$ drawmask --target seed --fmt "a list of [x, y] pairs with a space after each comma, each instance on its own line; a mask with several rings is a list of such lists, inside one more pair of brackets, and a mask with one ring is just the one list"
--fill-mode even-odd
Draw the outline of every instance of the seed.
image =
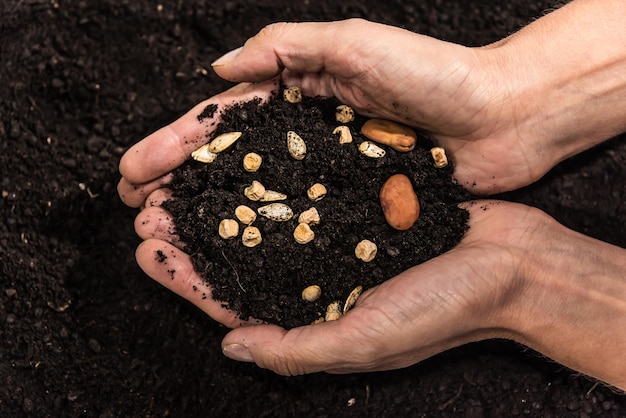
[[309, 225], [305, 223], [300, 223], [295, 229], [293, 234], [295, 241], [299, 244], [306, 244], [310, 242], [314, 239], [315, 235]]
[[332, 321], [337, 320], [340, 318], [341, 314], [340, 306], [340, 302], [336, 301], [328, 305], [325, 316], [325, 321]]
[[263, 216], [271, 220], [281, 222], [290, 220], [293, 216], [293, 212], [291, 208], [287, 205], [282, 203], [271, 203], [271, 204], [258, 208], [258, 213]]
[[318, 212], [316, 208], [315, 207], [311, 207], [311, 208], [301, 213], [298, 219], [298, 223], [303, 223], [311, 225], [315, 225], [319, 224], [320, 220], [320, 217]]
[[346, 314], [355, 304], [357, 300], [360, 296], [363, 290], [363, 287], [359, 285], [351, 292], [346, 301], [343, 310], [343, 314]]
[[352, 141], [352, 135], [348, 126], [342, 125], [344, 126], [339, 126], [334, 129], [332, 133], [334, 134], [338, 134], [340, 135], [339, 142], [341, 144], [351, 143]]
[[420, 211], [420, 206], [418, 198], [414, 190], [410, 179], [405, 174], [396, 174], [389, 177], [380, 190], [380, 202], [385, 218], [390, 226], [395, 229], [400, 231], [407, 230], [413, 226], [419, 217]]
[[262, 242], [262, 237], [260, 231], [257, 227], [251, 226], [247, 226], [244, 230], [242, 234], [242, 241], [243, 245], [250, 248], [254, 247]]
[[263, 202], [267, 202], [285, 200], [287, 199], [287, 195], [279, 192], [270, 190], [266, 190], [259, 200], [259, 201]]
[[373, 158], [380, 158], [385, 156], [386, 151], [372, 142], [370, 141], [365, 141], [360, 144], [358, 148], [361, 153], [366, 156]]
[[262, 198], [266, 191], [265, 187], [259, 182], [255, 180], [251, 185], [244, 189], [244, 195], [249, 199], [253, 201], [258, 201]]
[[322, 199], [327, 193], [327, 189], [326, 188], [323, 184], [317, 183], [313, 185], [307, 190], [307, 194], [310, 200], [314, 201], [318, 201]]
[[233, 219], [225, 219], [220, 222], [218, 230], [219, 235], [224, 239], [229, 239], [233, 238], [237, 236], [239, 232], [239, 224]]
[[325, 321], [324, 317], [319, 317], [319, 318], [315, 320], [312, 323], [311, 321], [311, 325], [314, 325], [319, 324], [325, 322]]
[[296, 132], [292, 131], [288, 131], [287, 136], [287, 144], [288, 150], [293, 159], [302, 160], [306, 156], [307, 149], [306, 145], [304, 141]]
[[436, 168], [442, 168], [447, 166], [448, 165], [448, 161], [445, 153], [445, 149], [440, 147], [435, 147], [430, 150], [432, 156], [434, 160], [434, 164]]
[[379, 143], [389, 146], [395, 150], [401, 152], [407, 152], [413, 150], [415, 147], [417, 136], [415, 132], [407, 126], [394, 122], [382, 119], [370, 119], [364, 123], [361, 129], [361, 133], [368, 138]]
[[252, 209], [244, 205], [239, 205], [235, 210], [235, 215], [239, 220], [242, 224], [248, 225], [252, 224], [256, 219], [256, 212]]
[[225, 133], [220, 135], [211, 141], [208, 148], [209, 151], [215, 153], [219, 153], [225, 150], [232, 145], [241, 137], [242, 133], [240, 132], [231, 132]]
[[209, 151], [209, 144], [206, 144], [191, 153], [191, 157], [195, 160], [205, 163], [211, 163], [217, 158], [217, 154]]
[[357, 245], [355, 249], [355, 256], [365, 262], [369, 262], [373, 260], [377, 253], [377, 246], [372, 242], [368, 240], [361, 240]]
[[300, 88], [301, 87], [293, 86], [288, 88], [283, 91], [283, 96], [284, 100], [290, 103], [298, 103], [302, 101], [302, 92]]
[[253, 153], [249, 153], [244, 156], [243, 163], [244, 170], [248, 172], [256, 172], [260, 167], [262, 163], [262, 158], [259, 154]]
[[321, 295], [322, 292], [320, 286], [316, 285], [312, 285], [305, 288], [302, 292], [302, 299], [311, 302], [318, 300]]
[[348, 123], [353, 121], [355, 116], [354, 110], [349, 106], [345, 105], [341, 105], [336, 108], [336, 120], [341, 123]]

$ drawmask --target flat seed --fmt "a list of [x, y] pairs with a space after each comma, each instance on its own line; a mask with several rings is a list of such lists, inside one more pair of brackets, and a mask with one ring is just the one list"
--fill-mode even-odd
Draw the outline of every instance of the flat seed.
[[214, 139], [209, 143], [209, 151], [215, 153], [219, 153], [225, 150], [232, 145], [241, 137], [242, 133], [240, 132], [231, 132], [225, 133], [220, 135]]
[[318, 212], [316, 208], [315, 207], [311, 207], [311, 208], [301, 213], [298, 219], [298, 223], [303, 223], [311, 225], [315, 225], [319, 224], [320, 220], [320, 217]]
[[252, 224], [256, 219], [257, 215], [255, 211], [247, 206], [243, 205], [239, 205], [235, 210], [235, 215], [240, 222], [246, 225]]
[[285, 200], [287, 199], [287, 195], [279, 192], [270, 190], [266, 190], [259, 200], [259, 201], [264, 202], [268, 202]]
[[250, 248], [254, 247], [258, 245], [262, 242], [262, 237], [259, 229], [253, 226], [247, 226], [244, 230], [242, 234], [242, 241], [243, 245]]
[[336, 120], [341, 123], [348, 123], [353, 121], [355, 116], [354, 110], [349, 106], [345, 105], [339, 105], [336, 109]]
[[327, 193], [327, 189], [326, 188], [323, 184], [319, 183], [316, 183], [310, 187], [307, 191], [307, 195], [311, 201], [318, 201], [322, 199]]
[[369, 262], [373, 260], [377, 253], [377, 246], [372, 242], [368, 240], [361, 240], [357, 245], [355, 249], [355, 253], [356, 257], [365, 262]]
[[294, 86], [290, 86], [292, 87], [286, 88], [283, 92], [283, 96], [284, 100], [290, 103], [298, 103], [302, 101], [302, 92], [300, 88], [301, 87]]
[[420, 212], [420, 204], [410, 179], [405, 174], [395, 174], [388, 178], [380, 190], [380, 201], [383, 212], [388, 224], [394, 229], [402, 231], [410, 229], [418, 219]]
[[282, 203], [271, 203], [271, 204], [258, 208], [258, 213], [263, 216], [271, 220], [282, 222], [290, 220], [293, 216], [293, 212], [291, 208], [287, 205]]
[[262, 158], [259, 154], [253, 153], [249, 153], [244, 156], [243, 163], [244, 170], [248, 172], [256, 172], [260, 167], [262, 163]]
[[300, 223], [295, 229], [293, 234], [295, 241], [299, 244], [306, 244], [310, 242], [314, 239], [315, 235], [309, 225], [305, 223]]
[[339, 142], [340, 144], [344, 144], [351, 143], [353, 139], [350, 130], [348, 126], [343, 125], [335, 128], [332, 132], [334, 134], [338, 134], [340, 135]]
[[381, 158], [386, 155], [386, 151], [372, 142], [370, 141], [364, 141], [359, 145], [358, 149], [362, 154], [371, 158]]
[[442, 168], [447, 166], [448, 162], [447, 157], [445, 153], [445, 149], [440, 147], [435, 147], [430, 150], [433, 158], [435, 167], [438, 168]]
[[320, 286], [316, 285], [312, 285], [305, 288], [302, 292], [302, 299], [311, 302], [318, 300], [321, 295], [322, 292]]
[[417, 137], [416, 133], [410, 128], [404, 125], [384, 119], [370, 119], [364, 123], [361, 129], [362, 134], [369, 139], [381, 144], [389, 146], [395, 150], [401, 152], [409, 152], [415, 148]]
[[211, 163], [217, 158], [217, 154], [209, 151], [209, 144], [206, 144], [191, 153], [191, 157], [195, 160], [205, 163]]
[[292, 131], [288, 131], [287, 136], [287, 145], [289, 153], [293, 158], [297, 160], [301, 160], [305, 157], [307, 150], [306, 145], [304, 141], [296, 132]]
[[239, 232], [239, 224], [233, 219], [225, 219], [220, 222], [218, 230], [219, 235], [224, 239], [229, 239], [233, 238], [237, 236]]
[[325, 321], [331, 321], [338, 320], [341, 316], [340, 302], [336, 301], [328, 305], [325, 316]]
[[360, 296], [363, 290], [363, 287], [359, 285], [351, 292], [346, 301], [343, 310], [343, 314], [346, 314], [355, 304], [357, 300]]
[[251, 185], [244, 189], [244, 195], [249, 199], [253, 201], [258, 201], [262, 198], [266, 191], [265, 187], [259, 182], [255, 180]]

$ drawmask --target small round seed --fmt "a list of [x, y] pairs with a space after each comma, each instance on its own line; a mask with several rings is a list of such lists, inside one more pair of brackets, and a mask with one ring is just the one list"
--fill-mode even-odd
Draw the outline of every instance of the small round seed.
[[287, 205], [282, 203], [271, 203], [271, 204], [258, 208], [258, 213], [263, 216], [271, 220], [282, 222], [290, 220], [293, 216], [293, 212], [291, 208]]
[[372, 242], [368, 240], [361, 240], [357, 245], [355, 249], [355, 253], [356, 257], [365, 262], [369, 262], [373, 260], [377, 253], [377, 246]]
[[224, 239], [229, 239], [233, 238], [237, 236], [239, 232], [239, 224], [233, 219], [225, 219], [220, 222], [218, 230], [219, 235]]
[[256, 172], [260, 167], [262, 163], [262, 158], [259, 154], [253, 153], [249, 153], [244, 156], [243, 161], [243, 166], [245, 171], [250, 172]]
[[328, 305], [325, 316], [325, 321], [331, 321], [338, 320], [341, 316], [340, 302], [336, 301]]
[[217, 154], [209, 151], [209, 144], [206, 144], [191, 153], [191, 157], [195, 160], [205, 163], [211, 163], [217, 158]]
[[292, 157], [297, 160], [301, 160], [305, 157], [307, 150], [306, 144], [302, 138], [294, 131], [288, 131], [287, 136], [287, 145], [289, 153]]
[[294, 86], [290, 86], [292, 87], [286, 88], [283, 92], [283, 96], [284, 100], [290, 103], [298, 103], [302, 101], [302, 92], [300, 88], [301, 87]]
[[353, 121], [355, 117], [355, 115], [354, 110], [349, 106], [345, 105], [341, 105], [336, 108], [336, 120], [341, 123], [348, 123]]
[[266, 191], [265, 187], [259, 182], [255, 180], [251, 185], [244, 189], [244, 195], [249, 199], [253, 201], [258, 201], [262, 198]]
[[315, 235], [309, 225], [305, 223], [300, 223], [295, 229], [293, 234], [295, 241], [299, 244], [306, 244], [310, 242], [314, 239]]
[[344, 314], [354, 306], [357, 300], [360, 296], [363, 290], [363, 286], [358, 285], [352, 292], [351, 292], [346, 301], [343, 310], [343, 314]]
[[218, 153], [222, 152], [235, 143], [241, 136], [243, 132], [231, 132], [225, 133], [220, 135], [211, 141], [209, 144], [208, 150], [214, 153]]
[[255, 211], [247, 206], [243, 205], [239, 205], [235, 210], [235, 215], [239, 220], [242, 224], [248, 225], [252, 224], [256, 219], [257, 215]]
[[312, 285], [305, 288], [302, 292], [302, 299], [309, 302], [313, 302], [317, 300], [318, 300], [321, 295], [322, 292], [320, 286], [316, 285]]
[[418, 198], [414, 190], [410, 179], [405, 174], [395, 174], [388, 178], [380, 190], [380, 201], [383, 212], [388, 224], [394, 229], [402, 231], [410, 229], [418, 219], [420, 212], [420, 206]]
[[307, 190], [307, 194], [310, 200], [314, 201], [318, 201], [322, 199], [327, 193], [327, 189], [326, 188], [323, 184], [319, 183], [316, 183], [313, 185]]
[[243, 245], [250, 248], [256, 246], [262, 242], [262, 237], [259, 229], [253, 226], [247, 226], [244, 230], [242, 234], [242, 241]]
[[448, 161], [445, 153], [445, 149], [440, 147], [435, 147], [430, 150], [433, 158], [435, 167], [438, 168], [442, 168], [447, 166], [448, 165]]
[[353, 139], [352, 140], [352, 135], [348, 126], [343, 125], [335, 128], [332, 132], [334, 134], [338, 134], [340, 135], [339, 142], [340, 144], [344, 144], [351, 143]]
[[371, 158], [381, 158], [386, 155], [386, 151], [372, 142], [370, 141], [365, 141], [359, 144], [358, 150], [364, 155]]
[[318, 212], [316, 208], [315, 207], [311, 207], [311, 208], [301, 213], [298, 219], [298, 223], [303, 223], [311, 225], [315, 225], [319, 224], [320, 220], [320, 217]]
[[399, 152], [408, 152], [414, 149], [416, 144], [417, 136], [415, 132], [407, 126], [387, 120], [381, 119], [370, 119], [364, 123], [361, 129], [362, 134], [369, 139], [388, 146]]

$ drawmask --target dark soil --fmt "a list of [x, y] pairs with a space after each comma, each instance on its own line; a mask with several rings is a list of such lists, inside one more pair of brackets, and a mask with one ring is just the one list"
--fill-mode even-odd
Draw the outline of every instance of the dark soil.
[[[626, 398], [509, 341], [489, 341], [458, 348], [401, 371], [341, 376], [321, 374], [289, 378], [227, 359], [220, 354], [220, 340], [228, 331], [146, 277], [135, 264], [132, 253], [139, 242], [132, 227], [136, 211], [124, 207], [116, 193], [119, 159], [125, 149], [144, 136], [171, 121], [203, 99], [230, 86], [212, 74], [208, 64], [223, 53], [238, 46], [267, 23], [280, 20], [329, 20], [358, 16], [469, 45], [480, 45], [495, 41], [541, 15], [555, 4], [546, 0], [516, 0], [499, 4], [484, 0], [298, 2], [235, 0], [221, 3], [183, 0], [158, 3], [141, 0], [62, 1], [42, 0], [6, 0], [0, 3], [0, 262], [0, 415], [9, 417], [224, 416], [458, 416], [479, 417], [522, 416], [551, 417], [626, 416]], [[623, 135], [562, 164], [534, 185], [503, 197], [542, 208], [570, 228], [620, 246], [626, 246], [626, 142]]]
[[[430, 152], [433, 144], [421, 137], [413, 151], [406, 153], [381, 145], [387, 154], [381, 158], [366, 157], [358, 151], [358, 145], [368, 139], [359, 134], [365, 119], [360, 117], [347, 124], [353, 135], [353, 143], [339, 144], [339, 135], [331, 133], [338, 124], [335, 117], [338, 100], [306, 97], [301, 103], [293, 104], [282, 99], [282, 90], [272, 99], [261, 107], [258, 100], [234, 106], [226, 111], [212, 138], [223, 133], [242, 132], [241, 138], [209, 164], [191, 160], [175, 172], [171, 187], [174, 199], [163, 206], [172, 213], [177, 233], [192, 256], [196, 269], [214, 288], [213, 297], [240, 314], [242, 319], [254, 318], [289, 328], [310, 323], [324, 316], [328, 305], [336, 301], [344, 302], [357, 285], [369, 289], [413, 266], [448, 251], [459, 242], [467, 228], [468, 213], [457, 204], [469, 200], [469, 194], [452, 181], [453, 167], [435, 168]], [[269, 202], [251, 202], [243, 193], [254, 179], [267, 188], [288, 195], [284, 201], [296, 214], [289, 221], [278, 222], [259, 215], [252, 225], [260, 229], [263, 242], [253, 248], [244, 247], [240, 238], [225, 240], [216, 233], [222, 219], [235, 219], [234, 209], [241, 204], [256, 210]], [[378, 193], [386, 180], [394, 174], [405, 174], [410, 178], [420, 203], [420, 217], [409, 230], [398, 231], [386, 224]], [[308, 244], [298, 244], [293, 237], [298, 214], [314, 206], [320, 214], [320, 224], [311, 226], [316, 238]], [[291, 158], [287, 146], [287, 131], [295, 131], [306, 142], [307, 152], [302, 161]], [[366, 263], [355, 257], [355, 246], [366, 238], [377, 245], [376, 258]], [[243, 156], [254, 151], [264, 159], [258, 172], [249, 173], [242, 169]], [[313, 203], [307, 195], [308, 188], [317, 183], [324, 184], [329, 192], [320, 200]], [[303, 288], [317, 284], [322, 290], [321, 297], [312, 303], [301, 298]]]

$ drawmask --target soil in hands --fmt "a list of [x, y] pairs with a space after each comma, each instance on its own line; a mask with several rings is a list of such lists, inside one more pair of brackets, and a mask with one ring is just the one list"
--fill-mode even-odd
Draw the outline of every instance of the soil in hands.
[[[213, 288], [213, 297], [240, 314], [241, 319], [253, 318], [289, 328], [311, 323], [324, 315], [329, 304], [336, 301], [344, 302], [353, 289], [359, 286], [369, 289], [415, 265], [448, 251], [460, 241], [467, 229], [468, 213], [457, 205], [471, 196], [452, 180], [453, 167], [435, 168], [430, 151], [432, 143], [420, 136], [414, 150], [405, 154], [383, 146], [387, 154], [381, 158], [366, 157], [358, 151], [358, 145], [366, 139], [359, 132], [366, 119], [357, 115], [354, 121], [347, 124], [353, 136], [353, 143], [339, 144], [339, 135], [332, 132], [340, 124], [334, 116], [339, 103], [335, 99], [306, 97], [298, 104], [286, 102], [280, 93], [265, 103], [255, 100], [234, 105], [223, 112], [221, 122], [206, 140], [227, 132], [243, 132], [241, 138], [211, 163], [190, 160], [175, 171], [172, 183], [173, 199], [162, 205], [172, 214], [177, 233], [191, 256], [196, 270]], [[262, 243], [250, 249], [242, 244], [241, 233], [245, 225], [240, 224], [239, 235], [232, 239], [223, 239], [218, 234], [219, 223], [224, 219], [236, 219], [234, 213], [236, 206], [245, 205], [255, 210], [268, 203], [251, 201], [244, 196], [244, 190], [255, 179], [267, 188], [285, 194], [289, 197], [283, 202], [292, 208], [295, 217], [285, 222], [277, 222], [258, 215], [253, 224], [261, 231]], [[411, 180], [421, 206], [420, 217], [410, 230], [398, 231], [387, 225], [379, 200], [379, 192], [386, 179], [397, 173], [406, 174]], [[320, 214], [320, 224], [311, 226], [316, 238], [306, 244], [297, 244], [293, 236], [299, 214], [314, 206]], [[307, 154], [300, 162], [290, 156], [287, 146], [287, 131], [294, 131], [306, 142]], [[375, 258], [367, 263], [355, 257], [355, 246], [365, 238], [375, 243], [378, 250]], [[255, 173], [246, 172], [242, 165], [243, 156], [252, 151], [263, 157], [261, 168]], [[306, 192], [315, 183], [322, 183], [329, 191], [320, 201], [312, 202]], [[323, 293], [316, 302], [302, 300], [302, 290], [311, 285], [319, 285]], [[216, 110], [209, 106], [199, 117], [200, 122]]]

